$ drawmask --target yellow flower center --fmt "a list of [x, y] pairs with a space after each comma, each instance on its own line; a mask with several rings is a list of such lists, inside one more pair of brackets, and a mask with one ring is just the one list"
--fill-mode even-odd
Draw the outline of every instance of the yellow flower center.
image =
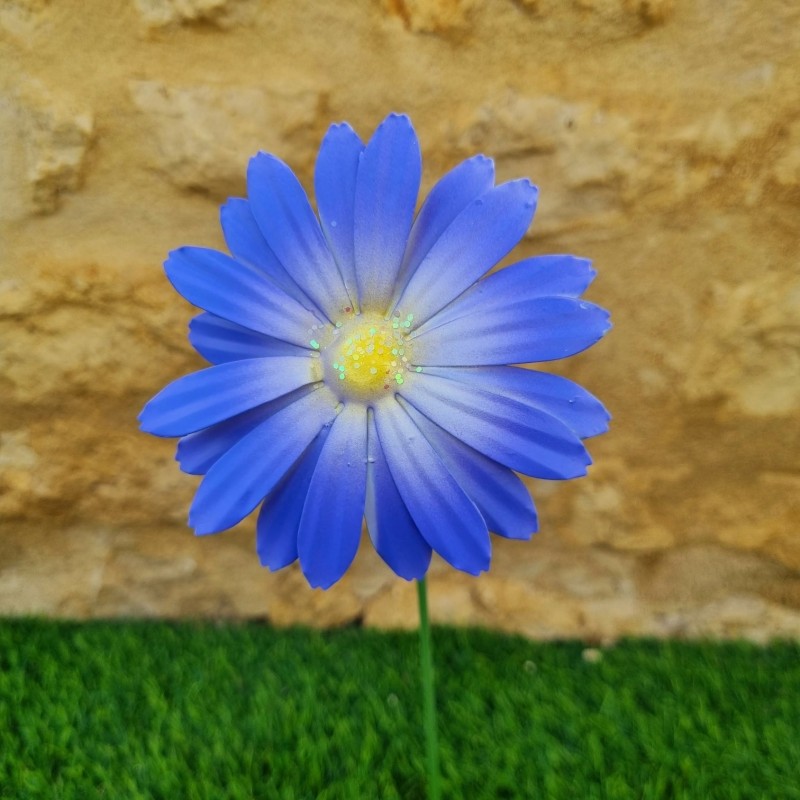
[[323, 344], [311, 343], [319, 347], [324, 367], [325, 378], [329, 385], [343, 397], [361, 400], [373, 400], [403, 385], [410, 371], [422, 371], [411, 366], [411, 346], [406, 336], [414, 317], [410, 314], [403, 318], [397, 316], [387, 319], [379, 315], [362, 314], [334, 327], [328, 340]]

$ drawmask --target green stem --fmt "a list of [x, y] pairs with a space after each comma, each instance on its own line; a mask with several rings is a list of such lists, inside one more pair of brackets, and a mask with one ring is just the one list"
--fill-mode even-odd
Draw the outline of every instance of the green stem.
[[421, 673], [423, 689], [423, 715], [426, 743], [428, 778], [428, 792], [429, 800], [441, 800], [441, 785], [437, 729], [432, 644], [428, 614], [426, 581], [423, 577], [417, 583], [419, 610], [420, 649], [421, 657]]

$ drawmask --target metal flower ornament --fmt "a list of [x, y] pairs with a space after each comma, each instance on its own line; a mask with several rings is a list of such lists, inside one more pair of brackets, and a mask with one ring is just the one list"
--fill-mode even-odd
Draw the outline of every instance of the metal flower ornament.
[[588, 348], [610, 328], [606, 311], [578, 298], [595, 274], [587, 260], [565, 255], [529, 258], [483, 278], [518, 243], [532, 222], [538, 191], [527, 179], [495, 185], [493, 161], [480, 155], [461, 163], [437, 183], [415, 217], [422, 161], [415, 131], [407, 116], [389, 115], [366, 146], [348, 124], [332, 125], [322, 143], [316, 165], [315, 188], [319, 220], [294, 172], [275, 156], [259, 152], [247, 170], [248, 199], [231, 199], [221, 208], [221, 224], [231, 255], [195, 246], [173, 250], [164, 267], [175, 290], [204, 311], [191, 321], [189, 339], [196, 350], [214, 366], [178, 379], [153, 398], [139, 416], [143, 430], [159, 436], [181, 437], [176, 456], [184, 472], [204, 475], [188, 518], [199, 535], [232, 528], [260, 504], [256, 547], [262, 564], [274, 570], [297, 561], [311, 586], [328, 588], [342, 577], [357, 553], [364, 516], [376, 552], [401, 578], [420, 579], [428, 569], [433, 549], [454, 568], [476, 575], [490, 567], [491, 532], [514, 539], [528, 539], [538, 526], [535, 508], [516, 472], [548, 480], [584, 476], [590, 458], [581, 440], [607, 430], [608, 414], [597, 399], [564, 377], [507, 365], [560, 359]]
[[534, 218], [538, 190], [526, 179], [496, 185], [493, 161], [481, 155], [468, 159], [440, 178], [416, 214], [422, 155], [409, 117], [391, 114], [379, 126], [366, 146], [349, 124], [332, 125], [321, 145], [314, 175], [317, 215], [293, 171], [274, 155], [258, 153], [247, 170], [247, 199], [231, 199], [221, 208], [221, 224], [230, 254], [197, 247], [182, 247], [170, 253], [164, 268], [175, 289], [202, 312], [190, 322], [191, 345], [214, 366], [178, 379], [153, 398], [140, 414], [142, 430], [163, 437], [180, 437], [176, 456], [183, 471], [203, 476], [188, 518], [199, 535], [230, 529], [258, 507], [257, 550], [261, 563], [274, 571], [298, 561], [311, 587], [329, 588], [343, 576], [357, 553], [364, 517], [376, 552], [399, 577], [422, 581], [434, 551], [455, 569], [478, 575], [491, 565], [491, 532], [512, 539], [528, 539], [537, 527], [537, 511], [517, 473], [547, 479], [569, 479], [584, 475], [591, 460], [582, 440], [606, 431], [609, 416], [597, 398], [564, 377], [510, 365], [562, 359], [594, 344], [610, 328], [607, 311], [579, 298], [595, 274], [587, 260], [567, 255], [531, 257], [485, 277], [521, 240]]

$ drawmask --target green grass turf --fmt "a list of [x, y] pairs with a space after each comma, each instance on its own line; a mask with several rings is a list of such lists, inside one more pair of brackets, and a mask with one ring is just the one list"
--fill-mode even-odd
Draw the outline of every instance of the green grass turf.
[[[416, 635], [351, 629], [328, 632], [276, 630], [257, 624], [71, 623], [31, 620], [0, 620], [0, 796], [4, 798], [169, 798], [392, 799], [425, 797]], [[586, 663], [580, 643], [536, 643], [487, 631], [434, 629], [445, 798], [620, 798], [684, 798], [688, 800], [800, 798], [800, 645], [785, 643], [763, 649], [745, 644], [624, 642], [605, 651], [600, 663]]]

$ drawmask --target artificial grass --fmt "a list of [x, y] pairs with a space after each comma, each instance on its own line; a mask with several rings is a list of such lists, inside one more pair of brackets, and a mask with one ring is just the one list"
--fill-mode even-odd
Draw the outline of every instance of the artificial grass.
[[[5, 798], [167, 798], [421, 800], [425, 795], [416, 635], [353, 629], [324, 632], [272, 629], [258, 624], [68, 623], [34, 620], [0, 621], [0, 797]], [[587, 663], [581, 643], [538, 643], [487, 631], [434, 629], [445, 798], [570, 798], [725, 800], [800, 797], [800, 646], [627, 641], [606, 650], [598, 663]]]

